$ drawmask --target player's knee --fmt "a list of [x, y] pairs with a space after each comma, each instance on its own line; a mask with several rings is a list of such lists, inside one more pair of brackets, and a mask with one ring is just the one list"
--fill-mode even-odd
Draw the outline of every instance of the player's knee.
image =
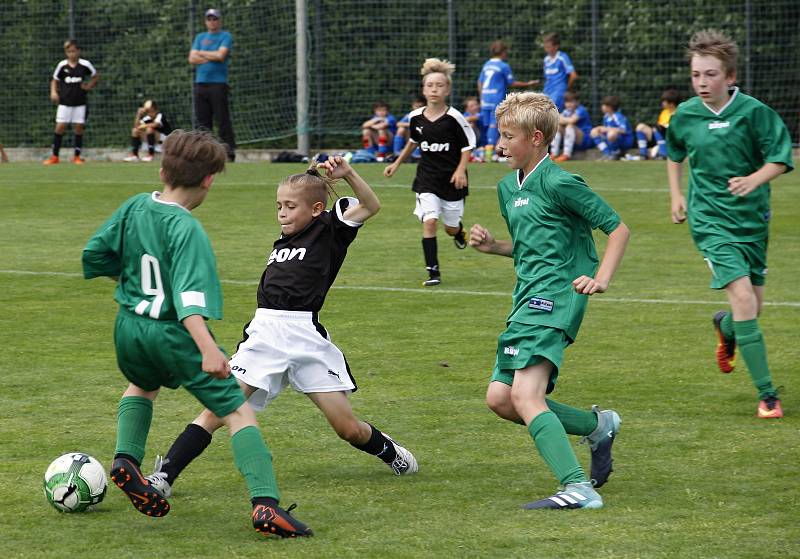
[[332, 423], [332, 426], [339, 437], [348, 442], [357, 444], [362, 442], [363, 436], [360, 424], [355, 418], [346, 420], [336, 421]]
[[599, 130], [597, 128], [593, 128], [590, 132], [590, 136], [593, 138], [595, 138], [599, 136], [600, 134]]
[[614, 141], [619, 137], [619, 133], [615, 130], [610, 130], [608, 133], [608, 138], [610, 141]]
[[643, 123], [639, 123], [638, 125], [637, 123], [636, 130], [638, 132], [644, 132], [648, 127]]

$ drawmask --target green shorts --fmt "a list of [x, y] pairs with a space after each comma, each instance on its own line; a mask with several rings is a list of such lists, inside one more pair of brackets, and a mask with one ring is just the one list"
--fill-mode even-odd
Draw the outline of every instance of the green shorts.
[[511, 322], [499, 337], [495, 366], [490, 382], [498, 381], [508, 385], [512, 385], [515, 371], [540, 363], [545, 358], [554, 365], [550, 377], [547, 390], [548, 395], [553, 391], [563, 359], [564, 350], [570, 343], [565, 333], [559, 329], [541, 325], [533, 325]]
[[221, 380], [202, 371], [202, 356], [190, 334], [179, 321], [159, 321], [120, 310], [116, 319], [114, 337], [118, 366], [126, 378], [133, 384], [146, 391], [153, 391], [163, 386], [173, 389], [182, 386], [218, 417], [224, 417], [239, 408], [246, 400], [234, 376]]
[[703, 256], [712, 274], [710, 286], [713, 289], [722, 289], [734, 280], [743, 277], [749, 277], [753, 286], [761, 286], [765, 284], [765, 278], [767, 271], [766, 259], [768, 239], [757, 241], [719, 244], [702, 251]]

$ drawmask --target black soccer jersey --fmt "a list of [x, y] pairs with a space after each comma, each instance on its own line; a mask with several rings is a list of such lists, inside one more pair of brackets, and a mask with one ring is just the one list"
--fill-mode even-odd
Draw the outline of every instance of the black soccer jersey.
[[57, 81], [57, 90], [59, 97], [59, 104], [67, 106], [79, 106], [86, 105], [87, 99], [87, 92], [80, 87], [84, 82], [88, 82], [97, 72], [91, 63], [87, 60], [83, 59], [79, 59], [75, 67], [71, 66], [66, 58], [58, 64], [53, 74], [52, 78]]
[[413, 184], [412, 190], [419, 193], [427, 192], [432, 193], [444, 200], [453, 201], [462, 199], [468, 195], [468, 188], [456, 189], [450, 181], [451, 176], [459, 164], [462, 151], [475, 149], [476, 139], [473, 129], [460, 112], [450, 107], [444, 115], [434, 121], [427, 120], [424, 107], [410, 112], [410, 140], [418, 145], [422, 153]]
[[343, 220], [343, 214], [349, 206], [358, 203], [357, 199], [345, 197], [337, 200], [332, 209], [324, 212], [312, 221], [301, 231], [288, 237], [283, 235], [275, 241], [259, 286], [257, 295], [258, 307], [278, 310], [318, 312], [322, 307], [326, 296], [338, 273], [345, 258], [349, 246], [355, 238], [361, 224]]

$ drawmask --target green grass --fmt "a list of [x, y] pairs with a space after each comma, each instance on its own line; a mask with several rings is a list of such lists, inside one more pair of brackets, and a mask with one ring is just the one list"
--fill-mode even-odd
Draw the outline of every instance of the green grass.
[[[724, 294], [708, 290], [708, 270], [691, 243], [687, 227], [671, 225], [663, 163], [570, 163], [620, 213], [633, 232], [630, 247], [609, 293], [593, 297], [576, 344], [569, 349], [554, 397], [585, 408], [594, 403], [619, 410], [624, 422], [615, 451], [615, 472], [603, 490], [605, 510], [549, 514], [519, 510], [518, 504], [548, 495], [557, 486], [524, 429], [496, 418], [482, 402], [498, 336], [508, 310], [514, 278], [511, 260], [457, 249], [440, 234], [443, 285], [425, 292], [419, 225], [412, 216], [413, 196], [408, 188], [415, 167], [407, 165], [389, 182], [376, 165], [359, 168], [383, 201], [383, 211], [360, 232], [320, 317], [348, 358], [361, 389], [352, 398], [356, 412], [412, 449], [422, 466], [419, 475], [396, 479], [386, 467], [337, 438], [310, 401], [289, 390], [258, 418], [272, 451], [285, 503], [299, 502], [297, 515], [315, 529], [316, 537], [302, 541], [266, 541], [251, 530], [245, 486], [234, 466], [224, 431], [177, 483], [171, 515], [156, 520], [136, 514], [114, 486], [96, 512], [66, 516], [51, 509], [41, 493], [42, 474], [50, 461], [67, 450], [87, 451], [109, 466], [114, 450], [117, 402], [126, 384], [116, 367], [112, 341], [113, 283], [80, 278], [80, 254], [85, 241], [125, 198], [158, 187], [156, 166], [91, 163], [81, 168], [20, 163], [0, 166], [0, 343], [4, 351], [0, 367], [0, 493], [0, 530], [4, 557], [235, 557], [274, 556], [297, 557], [750, 557], [799, 555], [800, 399], [797, 274], [800, 175], [793, 173], [774, 183], [767, 306], [761, 320], [775, 381], [784, 387], [785, 419], [771, 422], [755, 419], [755, 393], [743, 366], [727, 377], [716, 372], [710, 316], [723, 304]], [[195, 211], [214, 243], [225, 296], [225, 320], [212, 325], [220, 343], [232, 350], [255, 305], [255, 287], [275, 236], [274, 195], [277, 181], [300, 166], [237, 163], [218, 179], [207, 202]], [[168, 445], [201, 408], [185, 391], [164, 391], [157, 400], [145, 466]], [[505, 237], [492, 186], [507, 170], [501, 165], [471, 166], [472, 185], [465, 223], [480, 222]], [[575, 444], [579, 459], [588, 467], [588, 448]]]

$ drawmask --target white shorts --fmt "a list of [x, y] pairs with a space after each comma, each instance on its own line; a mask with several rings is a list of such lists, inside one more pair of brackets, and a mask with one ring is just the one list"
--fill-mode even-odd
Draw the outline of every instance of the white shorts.
[[432, 193], [425, 192], [416, 194], [416, 204], [414, 213], [421, 222], [431, 219], [440, 219], [440, 215], [445, 225], [451, 227], [457, 227], [461, 221], [464, 211], [464, 199], [453, 201], [444, 200]]
[[230, 359], [231, 372], [239, 379], [248, 385], [258, 389], [248, 399], [255, 410], [260, 411], [273, 400], [289, 383], [296, 391], [304, 393], [354, 391], [356, 387], [354, 380], [350, 374], [344, 355], [330, 340], [325, 329], [314, 320], [313, 312], [283, 311], [259, 308], [245, 331], [247, 337], [239, 346], [237, 351]]
[[57, 123], [85, 124], [87, 105], [77, 106], [72, 106], [58, 105], [56, 119]]

